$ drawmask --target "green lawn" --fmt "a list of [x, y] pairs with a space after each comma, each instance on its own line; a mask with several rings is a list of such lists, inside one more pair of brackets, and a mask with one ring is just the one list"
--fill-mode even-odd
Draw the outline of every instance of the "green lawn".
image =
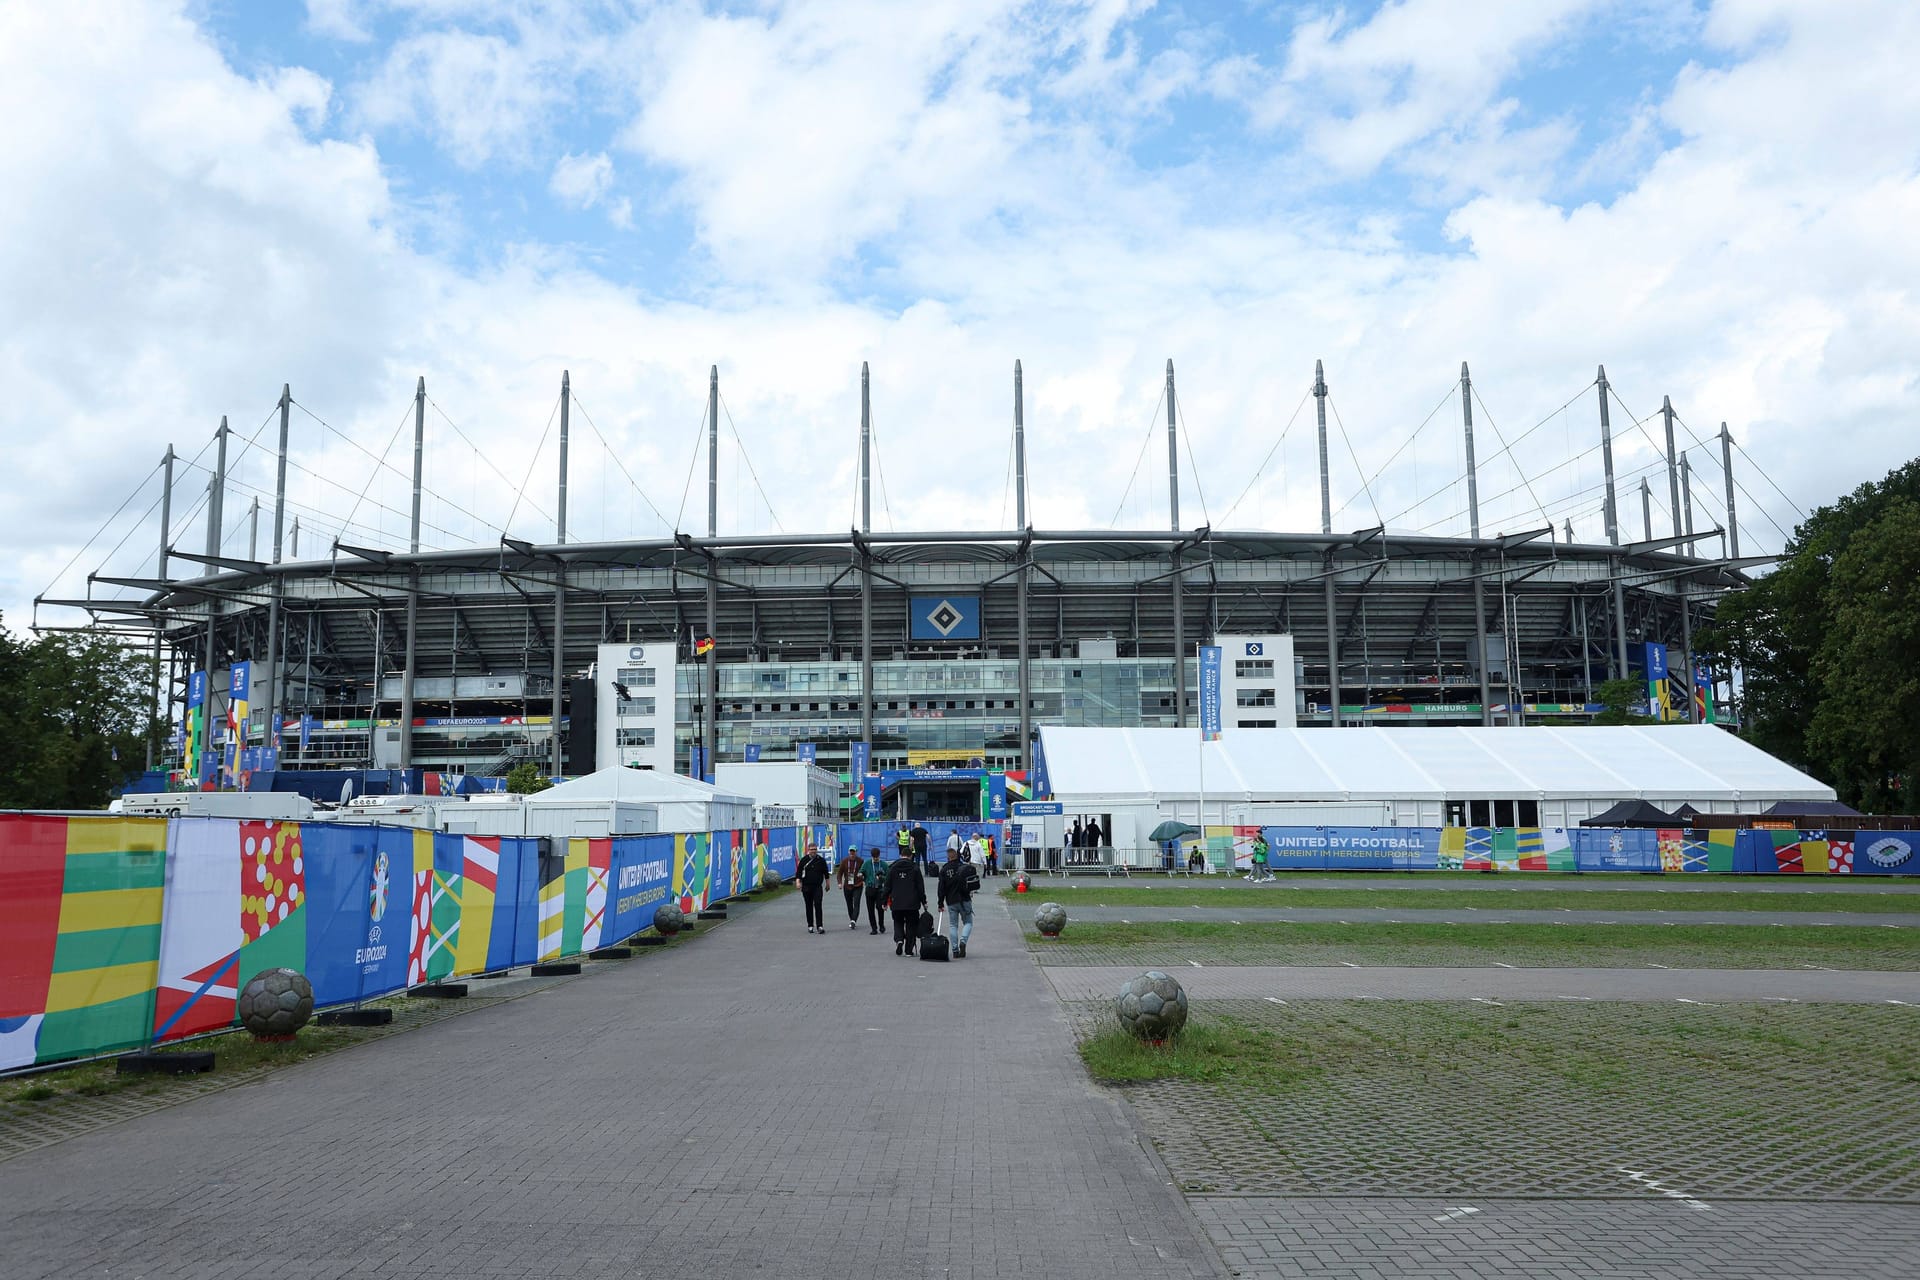
[[1151, 887], [1116, 881], [1061, 883], [1048, 880], [1023, 897], [1036, 901], [1056, 900], [1066, 905], [1136, 906], [1224, 908], [1253, 907], [1437, 909], [1623, 911], [1627, 910], [1899, 913], [1920, 914], [1920, 895], [1806, 891], [1790, 893], [1695, 890], [1663, 893], [1651, 888], [1600, 892], [1528, 887], [1482, 893], [1397, 886], [1377, 888], [1364, 884], [1306, 887], [1231, 885], [1207, 889], [1183, 886]]
[[1023, 920], [1030, 948], [1043, 963], [1068, 965], [1155, 964], [1249, 965], [1475, 967], [1502, 963], [1520, 967], [1589, 967], [1820, 968], [1920, 971], [1920, 934], [1874, 926], [1816, 926], [1674, 925], [1301, 923], [1201, 921], [1071, 922], [1059, 941], [1042, 940]]

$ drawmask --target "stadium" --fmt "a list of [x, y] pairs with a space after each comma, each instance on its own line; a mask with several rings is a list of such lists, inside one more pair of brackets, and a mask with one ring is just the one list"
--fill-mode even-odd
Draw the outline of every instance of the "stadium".
[[209, 487], [206, 550], [194, 553], [170, 518], [174, 452], [167, 450], [158, 575], [93, 574], [87, 599], [41, 597], [37, 608], [69, 608], [160, 657], [158, 700], [176, 730], [171, 757], [153, 762], [176, 786], [241, 785], [243, 776], [273, 770], [412, 768], [429, 775], [497, 776], [525, 760], [556, 776], [619, 764], [710, 777], [714, 761], [808, 759], [848, 779], [883, 774], [894, 811], [960, 816], [972, 810], [988, 776], [1008, 776], [1014, 797], [1030, 790], [1036, 726], [1168, 727], [1195, 723], [1198, 644], [1226, 645], [1226, 725], [1237, 728], [1363, 724], [1512, 725], [1579, 722], [1597, 713], [1596, 686], [1619, 676], [1644, 681], [1650, 711], [1665, 718], [1732, 723], [1734, 674], [1694, 654], [1693, 635], [1750, 568], [1771, 559], [1739, 554], [1730, 434], [1719, 436], [1725, 494], [1694, 527], [1695, 484], [1664, 409], [1672, 534], [1625, 538], [1619, 511], [1605, 369], [1597, 377], [1596, 443], [1605, 456], [1604, 543], [1574, 542], [1571, 522], [1482, 537], [1473, 442], [1475, 396], [1463, 364], [1458, 397], [1471, 525], [1466, 536], [1429, 536], [1376, 526], [1335, 532], [1328, 488], [1327, 383], [1314, 373], [1321, 500], [1317, 533], [1217, 528], [1180, 521], [1176, 389], [1170, 360], [1165, 379], [1168, 528], [1111, 530], [1044, 529], [1028, 522], [1022, 378], [1016, 361], [1012, 418], [1013, 528], [878, 532], [871, 521], [870, 421], [863, 367], [857, 529], [730, 536], [717, 530], [718, 373], [710, 375], [707, 529], [639, 540], [579, 542], [566, 537], [570, 391], [562, 379], [556, 537], [423, 551], [419, 542], [425, 379], [416, 391], [412, 539], [392, 548], [339, 539], [320, 549], [282, 539], [291, 391], [279, 402], [279, 490], [271, 555], [227, 553], [224, 421]]

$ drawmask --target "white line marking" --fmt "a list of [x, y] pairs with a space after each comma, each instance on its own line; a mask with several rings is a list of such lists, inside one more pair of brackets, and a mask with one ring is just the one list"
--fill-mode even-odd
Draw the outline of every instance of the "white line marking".
[[1515, 966], [1502, 962], [1491, 962], [1493, 966], [1508, 969], [1515, 969]]
[[1433, 1216], [1432, 1220], [1436, 1222], [1446, 1222], [1460, 1219], [1479, 1212], [1477, 1208], [1466, 1206], [1453, 1208], [1442, 1214]]
[[1678, 1200], [1699, 1211], [1710, 1211], [1711, 1206], [1704, 1202], [1685, 1193], [1665, 1187], [1645, 1173], [1621, 1168], [1619, 1172], [1666, 1197]]
[[1286, 1005], [1287, 1001], [1270, 996], [1263, 998], [1268, 1002], [1278, 1005]]
[[1342, 961], [1340, 963], [1346, 967], [1353, 969], [1358, 969], [1362, 967], [1357, 964], [1352, 962]]
[[1687, 998], [1676, 998], [1676, 1002], [1705, 1007], [1720, 1007], [1712, 1002], [1703, 1002]]
[[1554, 997], [1558, 1000], [1565, 1001], [1592, 1002], [1592, 997], [1572, 995], [1561, 995]]
[[1199, 962], [1190, 960], [1186, 962], [1193, 967], [1199, 968], [1204, 967]]
[[1648, 962], [1648, 967], [1665, 970], [1671, 967], [1654, 962]]
[[1498, 1007], [1504, 1007], [1503, 1003], [1496, 1000], [1480, 997], [1472, 997], [1470, 1001]]
[[1810, 964], [1802, 964], [1802, 968], [1810, 970], [1830, 972], [1836, 971], [1828, 967]]
[[1889, 998], [1886, 1002], [1890, 1004], [1906, 1007], [1913, 1007], [1908, 1002], [1896, 999]]
[[1795, 1003], [1799, 1002], [1798, 998], [1770, 996], [1771, 997], [1762, 997], [1763, 1001], [1772, 1002]]

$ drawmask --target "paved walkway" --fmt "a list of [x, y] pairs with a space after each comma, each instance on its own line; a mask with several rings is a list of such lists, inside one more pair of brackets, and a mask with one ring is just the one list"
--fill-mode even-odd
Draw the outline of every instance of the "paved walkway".
[[747, 907], [698, 944], [636, 959], [549, 991], [342, 1052], [0, 1163], [0, 1230], [6, 1277], [597, 1276], [643, 1274], [810, 1277], [1033, 1276], [1090, 1278], [1220, 1276], [1219, 1259], [1118, 1102], [1086, 1083], [1062, 1012], [1005, 910], [983, 898], [971, 958], [944, 967], [901, 959], [864, 931], [806, 935], [796, 899]]
[[1314, 1277], [1318, 1280], [1380, 1280], [1384, 1277], [1418, 1277], [1424, 1280], [1680, 1280], [1912, 1280], [1920, 1253], [1920, 1206], [1813, 1202], [1642, 1200], [1528, 1200], [1364, 1198], [1261, 1198], [1196, 1197], [1195, 1207], [1238, 1277]]
[[1375, 907], [1357, 903], [1349, 907], [1317, 908], [1175, 905], [1096, 906], [1073, 904], [1071, 914], [1076, 920], [1124, 922], [1183, 921], [1284, 922], [1305, 923], [1594, 924], [1820, 926], [1881, 927], [1895, 929], [1920, 928], [1920, 913], [1789, 911], [1740, 911], [1560, 909], [1506, 909], [1494, 903], [1435, 909]]
[[[1550, 1000], [1752, 1002], [1775, 1000], [1817, 1003], [1920, 1004], [1920, 973], [1818, 970], [1500, 968], [1219, 966], [1188, 965], [1173, 971], [1193, 998], [1334, 1000], [1345, 999], [1541, 1001]], [[1143, 967], [1131, 966], [1045, 966], [1044, 971], [1062, 1000], [1108, 998]]]

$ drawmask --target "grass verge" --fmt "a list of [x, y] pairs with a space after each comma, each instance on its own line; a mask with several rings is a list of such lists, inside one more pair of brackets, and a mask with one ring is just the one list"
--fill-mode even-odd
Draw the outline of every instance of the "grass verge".
[[1403, 965], [1427, 967], [1475, 967], [1498, 962], [1526, 967], [1614, 967], [1795, 968], [1811, 965], [1835, 969], [1920, 970], [1920, 938], [1909, 931], [1870, 926], [1816, 926], [1672, 925], [1303, 923], [1200, 921], [1157, 921], [1137, 923], [1071, 922], [1060, 941], [1046, 942], [1023, 923], [1030, 948], [1047, 964], [1196, 963], [1230, 965]]
[[1152, 887], [1110, 882], [1066, 883], [1046, 882], [1023, 897], [1074, 905], [1228, 908], [1240, 907], [1354, 909], [1358, 908], [1480, 910], [1668, 911], [1920, 913], [1920, 895], [1805, 891], [1790, 893], [1695, 890], [1676, 892], [1624, 889], [1602, 893], [1527, 887], [1467, 896], [1455, 890], [1392, 887], [1378, 888], [1364, 884], [1303, 888], [1281, 885], [1207, 888]]

